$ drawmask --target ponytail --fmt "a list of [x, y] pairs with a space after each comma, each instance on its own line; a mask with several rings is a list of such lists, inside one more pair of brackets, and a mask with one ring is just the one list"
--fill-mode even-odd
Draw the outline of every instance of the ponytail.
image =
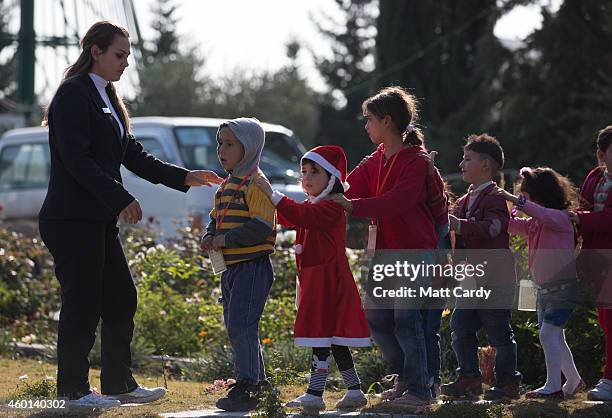
[[382, 118], [388, 115], [402, 136], [403, 143], [407, 145], [424, 145], [424, 135], [421, 129], [415, 125], [418, 120], [418, 101], [416, 97], [401, 87], [386, 87], [381, 90], [375, 95], [365, 100], [362, 105], [362, 110], [364, 115], [369, 112], [380, 118]]

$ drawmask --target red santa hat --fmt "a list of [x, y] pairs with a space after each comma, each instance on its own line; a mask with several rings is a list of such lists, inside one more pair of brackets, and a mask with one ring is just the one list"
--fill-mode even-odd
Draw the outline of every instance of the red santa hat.
[[334, 178], [330, 179], [330, 183], [333, 189], [333, 183], [335, 183], [335, 179], [339, 179], [341, 181], [344, 191], [349, 190], [349, 185], [346, 181], [347, 171], [347, 158], [342, 148], [334, 145], [325, 145], [316, 147], [305, 153], [301, 160], [308, 159], [314, 161], [326, 170]]

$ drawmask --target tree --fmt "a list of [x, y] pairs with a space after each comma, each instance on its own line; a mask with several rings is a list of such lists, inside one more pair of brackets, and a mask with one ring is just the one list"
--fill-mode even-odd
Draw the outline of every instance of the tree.
[[144, 63], [139, 69], [139, 75], [140, 85], [134, 100], [131, 104], [133, 114], [139, 116], [147, 115], [170, 116], [195, 116], [200, 114], [201, 99], [206, 81], [205, 77], [201, 75], [204, 61], [198, 54], [195, 48], [188, 49], [185, 53], [180, 50], [180, 36], [175, 32], [178, 20], [174, 15], [178, 8], [169, 0], [158, 0], [152, 8], [154, 15], [152, 26], [156, 33], [153, 39], [143, 52]]
[[[376, 11], [376, 2], [369, 0], [334, 0], [344, 17], [342, 22], [334, 22], [331, 18], [327, 17], [327, 27], [317, 24], [320, 33], [331, 42], [332, 55], [330, 58], [314, 55], [318, 70], [330, 88], [330, 94], [321, 97], [320, 106], [320, 122], [321, 130], [317, 136], [318, 142], [338, 144], [344, 147], [351, 166], [355, 164], [372, 148], [363, 128], [361, 105], [363, 101], [372, 91], [371, 75], [374, 69], [373, 62]], [[338, 104], [337, 97], [341, 97], [342, 104]]]
[[495, 106], [500, 93], [496, 83], [502, 63], [510, 59], [510, 53], [504, 49], [494, 35], [493, 30], [496, 22], [506, 6], [494, 0], [469, 0], [458, 2], [451, 0], [407, 0], [400, 2], [389, 0], [380, 0], [380, 11], [377, 22], [376, 54], [377, 86], [400, 85], [409, 89], [421, 100], [421, 123], [425, 129], [427, 140], [431, 147], [440, 151], [440, 163], [446, 171], [455, 170], [463, 138], [470, 133], [480, 132], [492, 125], [496, 117]]
[[209, 116], [224, 117], [254, 116], [263, 121], [281, 124], [291, 129], [307, 144], [313, 144], [318, 125], [318, 96], [308, 85], [305, 79], [300, 75], [295, 61], [301, 48], [298, 42], [292, 41], [287, 44], [287, 53], [290, 63], [277, 71], [254, 74], [238, 70], [226, 77], [208, 83], [203, 94], [201, 112]]
[[179, 53], [178, 48], [179, 38], [176, 32], [176, 27], [179, 20], [173, 16], [178, 6], [172, 3], [172, 0], [157, 0], [157, 3], [151, 6], [151, 10], [155, 16], [151, 26], [157, 32], [152, 42], [153, 45], [151, 49], [147, 51], [151, 56], [158, 58], [168, 58]]
[[506, 140], [508, 155], [520, 165], [550, 165], [562, 173], [569, 174], [578, 182], [583, 179], [587, 170], [594, 165], [593, 146], [596, 131], [612, 122], [610, 115], [610, 105], [612, 98], [612, 5], [607, 0], [565, 0], [557, 12], [553, 13], [542, 7], [543, 26], [529, 37], [524, 48], [517, 52], [516, 60], [506, 74], [503, 87], [507, 94], [503, 101], [498, 129]]
[[[17, 62], [17, 53], [5, 54], [6, 58], [0, 64], [0, 113], [7, 111], [16, 111], [16, 106], [17, 84], [16, 80]], [[4, 3], [3, 0], [0, 0], [0, 56], [3, 56], [3, 51], [6, 48], [12, 48], [15, 41], [14, 36], [8, 32], [8, 27], [10, 14], [9, 10], [12, 6]]]

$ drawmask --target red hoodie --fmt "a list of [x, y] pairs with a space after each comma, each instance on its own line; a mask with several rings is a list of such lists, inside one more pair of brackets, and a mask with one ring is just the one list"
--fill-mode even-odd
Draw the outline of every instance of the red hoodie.
[[[437, 249], [437, 238], [433, 218], [428, 203], [427, 181], [428, 163], [424, 155], [427, 151], [421, 146], [409, 146], [403, 148], [384, 163], [384, 146], [381, 144], [374, 153], [364, 159], [346, 178], [351, 187], [345, 194], [347, 198], [352, 199], [353, 207], [352, 216], [377, 219], [377, 249]], [[381, 160], [383, 164], [380, 174], [380, 184], [387, 177], [378, 197], [376, 191]], [[389, 173], [389, 170], [396, 154], [397, 157]], [[436, 176], [440, 177], [436, 169]], [[442, 182], [441, 177], [437, 181]]]
[[601, 180], [604, 174], [604, 167], [597, 167], [589, 172], [582, 186], [580, 196], [580, 210], [578, 213], [580, 220], [580, 230], [583, 240], [582, 248], [587, 249], [612, 249], [612, 190], [609, 190], [603, 211], [591, 212], [594, 204], [594, 194], [598, 184]]

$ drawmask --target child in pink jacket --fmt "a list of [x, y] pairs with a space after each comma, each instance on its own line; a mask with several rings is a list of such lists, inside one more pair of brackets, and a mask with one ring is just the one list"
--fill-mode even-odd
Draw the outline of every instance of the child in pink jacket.
[[[529, 268], [531, 276], [537, 287], [537, 310], [541, 344], [544, 351], [547, 374], [546, 383], [541, 387], [526, 393], [526, 398], [562, 399], [567, 395], [572, 395], [587, 388], [576, 368], [571, 351], [565, 339], [564, 328], [576, 304], [575, 230], [568, 211], [574, 204], [576, 196], [575, 189], [569, 180], [549, 167], [534, 168], [521, 168], [520, 196], [515, 196], [504, 190], [499, 191], [509, 201], [513, 202], [516, 208], [530, 217], [526, 218], [511, 217], [508, 227], [508, 233], [522, 236], [527, 238], [529, 250]], [[566, 377], [565, 385], [561, 384], [561, 373]]]

